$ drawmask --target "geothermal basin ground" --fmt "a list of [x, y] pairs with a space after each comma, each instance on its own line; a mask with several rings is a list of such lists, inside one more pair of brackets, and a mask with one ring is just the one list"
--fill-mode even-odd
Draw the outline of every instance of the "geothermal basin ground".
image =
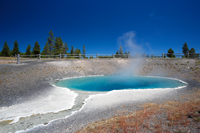
[[[104, 119], [108, 119], [125, 111], [132, 112], [141, 108], [140, 105], [146, 102], [153, 102], [160, 103], [171, 100], [180, 101], [179, 95], [184, 95], [199, 91], [200, 81], [200, 61], [193, 59], [143, 59], [139, 60], [133, 59], [84, 59], [80, 60], [43, 61], [24, 62], [20, 64], [8, 64], [0, 65], [0, 132], [4, 133], [11, 132], [76, 132], [90, 123]], [[163, 89], [117, 90], [106, 92], [98, 92], [71, 90], [54, 86], [53, 83], [60, 79], [78, 77], [104, 75], [111, 75], [116, 73], [121, 74], [126, 73], [147, 76], [157, 76], [178, 79], [187, 83], [186, 87], [177, 89]]]

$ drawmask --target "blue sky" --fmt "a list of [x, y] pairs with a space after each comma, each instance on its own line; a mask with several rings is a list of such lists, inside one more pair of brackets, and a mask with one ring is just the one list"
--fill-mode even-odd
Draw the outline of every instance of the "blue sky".
[[[134, 51], [136, 46], [139, 53], [155, 54], [162, 53], [166, 53], [170, 47], [177, 53], [182, 53], [182, 47], [185, 42], [187, 42], [189, 48], [195, 48], [196, 52], [200, 52], [200, 0], [142, 0], [138, 1], [130, 0], [99, 0], [101, 1], [93, 0], [58, 0], [54, 1], [50, 0], [46, 1], [42, 0], [0, 0], [0, 49], [1, 51], [6, 40], [11, 50], [12, 50], [14, 41], [17, 40], [21, 52], [25, 52], [29, 43], [33, 47], [35, 42], [38, 41], [41, 47], [41, 52], [47, 40], [49, 31], [52, 30], [55, 37], [62, 37], [63, 42], [67, 42], [69, 47], [73, 46], [82, 50], [83, 45], [85, 45], [87, 54], [99, 53], [104, 54], [110, 54], [115, 53], [119, 49], [119, 45], [123, 45], [124, 51]], [[128, 39], [134, 46], [133, 48], [126, 45]]]

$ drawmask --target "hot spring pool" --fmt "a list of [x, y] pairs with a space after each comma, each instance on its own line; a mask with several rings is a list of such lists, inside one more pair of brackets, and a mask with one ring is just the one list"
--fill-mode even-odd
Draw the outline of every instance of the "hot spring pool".
[[61, 80], [53, 84], [60, 87], [65, 87], [70, 89], [72, 90], [91, 91], [110, 91], [114, 90], [133, 89], [145, 89], [170, 88], [178, 88], [186, 86], [186, 83], [182, 82], [178, 80], [166, 78], [158, 77], [135, 76], [122, 76], [115, 75], [111, 76], [97, 76], [83, 77], [73, 78]]

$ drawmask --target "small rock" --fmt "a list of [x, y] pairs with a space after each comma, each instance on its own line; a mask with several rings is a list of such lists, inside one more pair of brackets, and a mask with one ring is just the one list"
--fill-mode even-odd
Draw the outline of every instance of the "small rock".
[[188, 118], [194, 118], [190, 115], [188, 115]]
[[49, 124], [47, 123], [49, 122], [46, 122], [42, 124], [46, 125]]

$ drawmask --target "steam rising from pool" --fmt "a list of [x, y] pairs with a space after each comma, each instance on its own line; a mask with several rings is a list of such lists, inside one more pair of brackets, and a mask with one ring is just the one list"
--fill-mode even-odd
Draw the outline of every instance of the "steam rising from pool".
[[124, 51], [122, 52], [130, 52], [130, 56], [133, 57], [135, 57], [130, 59], [128, 64], [118, 71], [117, 74], [124, 76], [138, 75], [138, 72], [140, 67], [140, 65], [141, 67], [145, 60], [145, 58], [143, 58], [144, 49], [143, 48], [141, 45], [142, 44], [138, 44], [135, 37], [136, 35], [137, 34], [133, 31], [129, 31], [122, 35], [123, 36], [118, 37], [117, 42], [119, 47], [122, 46]]

